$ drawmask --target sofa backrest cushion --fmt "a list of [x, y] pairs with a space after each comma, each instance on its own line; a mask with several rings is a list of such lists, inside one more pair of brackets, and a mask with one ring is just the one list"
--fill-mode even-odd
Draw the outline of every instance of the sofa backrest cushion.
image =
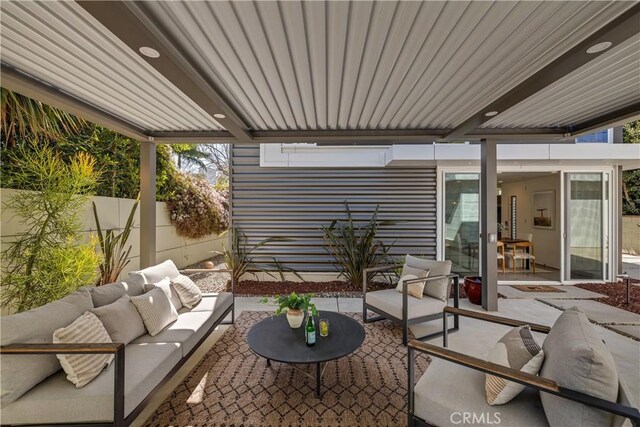
[[94, 307], [98, 308], [113, 303], [125, 295], [134, 296], [140, 295], [144, 293], [144, 286], [136, 281], [130, 280], [122, 281], [89, 288], [93, 302]]
[[158, 283], [167, 276], [170, 280], [177, 278], [180, 274], [175, 264], [170, 259], [157, 265], [138, 271], [129, 272], [129, 280], [142, 285], [147, 284]]
[[[429, 277], [432, 278], [436, 276], [445, 276], [451, 273], [452, 264], [450, 260], [440, 261], [427, 259], [413, 256], [408, 254], [406, 255], [405, 264], [410, 267], [425, 270], [429, 270]], [[450, 288], [450, 278], [443, 278], [438, 280], [432, 280], [428, 281], [423, 291], [425, 295], [445, 301], [448, 299]]]
[[[2, 346], [15, 343], [53, 343], [53, 331], [70, 324], [85, 312], [93, 308], [92, 299], [88, 288], [82, 288], [74, 293], [59, 300], [31, 310], [13, 315], [0, 317], [0, 328], [2, 332], [0, 342]], [[3, 355], [0, 360], [0, 402], [3, 407], [17, 399], [36, 385], [62, 368], [55, 355], [50, 355]]]
[[[555, 381], [563, 387], [615, 402], [618, 396], [618, 373], [613, 357], [588, 319], [576, 306], [564, 311], [551, 329], [543, 344], [545, 359], [540, 372], [541, 376]], [[541, 399], [549, 424], [568, 427], [579, 426], [612, 426], [613, 415], [585, 405], [545, 393], [541, 393]]]
[[127, 344], [140, 336], [145, 334], [146, 330], [142, 319], [135, 306], [131, 301], [129, 295], [123, 295], [121, 298], [110, 304], [92, 309], [91, 312], [97, 316], [104, 326], [113, 342], [118, 342]]

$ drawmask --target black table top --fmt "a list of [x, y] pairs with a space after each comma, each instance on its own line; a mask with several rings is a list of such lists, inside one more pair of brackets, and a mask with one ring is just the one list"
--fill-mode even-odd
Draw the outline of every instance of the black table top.
[[[247, 336], [247, 341], [251, 350], [257, 354], [270, 360], [287, 363], [318, 363], [333, 360], [347, 355], [353, 352], [364, 342], [365, 332], [361, 324], [349, 317], [336, 312], [320, 311], [314, 319], [316, 326], [316, 345], [310, 347], [306, 345], [304, 333], [306, 322], [300, 328], [292, 329], [289, 325], [285, 314], [278, 316], [271, 316], [259, 322], [251, 328]], [[321, 317], [329, 320], [329, 335], [325, 337], [320, 337], [318, 321]]]

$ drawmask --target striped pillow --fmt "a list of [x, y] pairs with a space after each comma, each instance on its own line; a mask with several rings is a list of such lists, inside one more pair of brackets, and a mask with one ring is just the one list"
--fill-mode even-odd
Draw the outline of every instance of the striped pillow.
[[[530, 374], [537, 374], [541, 368], [544, 358], [544, 353], [533, 337], [529, 326], [523, 326], [514, 328], [501, 338], [489, 354], [488, 361], [515, 369]], [[487, 374], [486, 377], [485, 387], [487, 398], [487, 402], [491, 405], [499, 405], [507, 403], [518, 395], [526, 386], [513, 382], [511, 382], [499, 377]]]
[[[78, 388], [82, 388], [99, 375], [102, 370], [110, 364], [114, 357], [114, 354], [58, 354], [57, 357], [60, 361], [62, 367], [67, 375], [67, 379], [71, 382]], [[67, 344], [78, 343], [111, 343], [112, 341], [108, 333], [101, 322], [96, 315], [90, 312], [86, 312], [68, 326], [63, 328], [57, 329], [53, 334], [53, 343]]]
[[188, 277], [182, 274], [171, 280], [171, 285], [180, 298], [182, 305], [188, 308], [194, 307], [202, 298], [202, 292], [194, 282]]
[[181, 309], [183, 305], [181, 298], [171, 284], [169, 277], [166, 277], [157, 283], [147, 284], [144, 285], [144, 291], [148, 292], [155, 287], [161, 288], [165, 293], [171, 302], [174, 307], [175, 307], [176, 311]]
[[149, 334], [154, 336], [161, 332], [166, 326], [178, 319], [178, 313], [164, 291], [160, 287], [156, 287], [142, 295], [131, 297], [131, 301], [136, 307]]

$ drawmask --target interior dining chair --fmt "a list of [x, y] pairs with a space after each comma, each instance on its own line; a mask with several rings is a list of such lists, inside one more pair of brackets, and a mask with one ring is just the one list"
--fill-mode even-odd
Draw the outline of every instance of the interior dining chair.
[[[513, 244], [513, 250], [506, 255], [512, 258], [512, 264], [513, 272], [516, 273], [516, 265], [518, 260], [522, 260], [524, 270], [524, 263], [526, 260], [530, 260], [532, 264], [533, 273], [535, 274], [536, 270], [535, 264], [534, 245], [532, 242], [521, 242]], [[527, 253], [526, 249], [530, 249]]]
[[498, 241], [497, 244], [497, 261], [501, 261], [502, 271], [504, 274], [505, 272], [505, 246], [503, 242]]

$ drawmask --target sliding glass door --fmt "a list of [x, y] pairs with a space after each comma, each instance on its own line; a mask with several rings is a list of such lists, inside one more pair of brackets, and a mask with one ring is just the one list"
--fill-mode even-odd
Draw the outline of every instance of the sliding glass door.
[[443, 223], [444, 233], [444, 258], [452, 261], [452, 269], [456, 274], [471, 275], [477, 275], [479, 271], [479, 201], [479, 173], [444, 173], [444, 219]]
[[607, 280], [609, 267], [609, 173], [565, 173], [565, 197], [566, 203], [565, 218], [565, 280]]

